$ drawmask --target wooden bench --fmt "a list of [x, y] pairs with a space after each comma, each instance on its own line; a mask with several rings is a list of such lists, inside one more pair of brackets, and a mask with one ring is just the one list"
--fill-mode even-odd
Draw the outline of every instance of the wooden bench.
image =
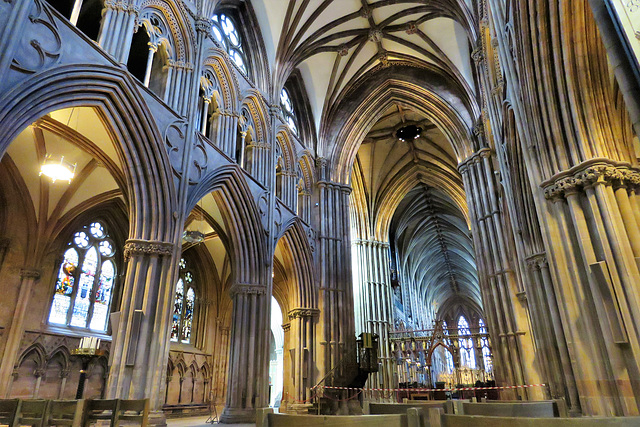
[[123, 422], [132, 422], [140, 425], [146, 427], [148, 422], [149, 404], [148, 399], [130, 400], [122, 400], [118, 399], [106, 400], [92, 400], [90, 399], [85, 402], [85, 406], [82, 425], [85, 427], [103, 421], [109, 421], [111, 427], [117, 427]]
[[25, 399], [27, 400], [22, 400], [19, 411], [18, 421], [18, 425], [21, 426], [42, 427], [44, 425], [48, 409], [49, 401], [42, 399]]
[[0, 399], [0, 425], [6, 425], [10, 427], [13, 427], [17, 425], [21, 403], [20, 399]]
[[199, 404], [167, 404], [163, 405], [162, 409], [167, 417], [184, 417], [197, 415], [208, 414], [210, 409], [210, 405], [206, 403], [201, 403]]
[[382, 415], [363, 415], [343, 416], [329, 415], [325, 416], [321, 415], [302, 415], [274, 414], [271, 408], [261, 409], [257, 410], [256, 423], [256, 427], [296, 427], [300, 426], [311, 427], [421, 427], [417, 408], [409, 408], [410, 413], [404, 414]]
[[80, 427], [82, 424], [82, 420], [85, 400], [51, 400], [48, 405], [47, 416], [44, 425], [47, 426], [61, 426]]
[[546, 418], [558, 417], [561, 415], [556, 401], [519, 401], [517, 402], [476, 403], [470, 402], [454, 402], [455, 409], [454, 413], [460, 415], [476, 415], [487, 416], [510, 417], [523, 417]]
[[640, 426], [640, 417], [591, 417], [569, 418], [538, 418], [516, 417], [502, 417], [470, 415], [458, 415], [444, 414], [443, 410], [439, 408], [430, 408], [428, 417], [429, 427], [466, 427], [470, 426], [479, 427], [636, 427]]

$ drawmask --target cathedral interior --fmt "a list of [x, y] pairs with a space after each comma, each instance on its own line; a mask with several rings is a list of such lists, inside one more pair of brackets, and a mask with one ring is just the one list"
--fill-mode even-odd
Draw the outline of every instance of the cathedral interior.
[[[222, 423], [253, 422], [259, 408], [276, 407], [282, 414], [308, 409], [321, 386], [391, 389], [471, 387], [475, 385], [518, 386], [498, 391], [501, 400], [564, 399], [571, 416], [636, 416], [640, 414], [640, 70], [640, 2], [632, 0], [2, 0], [0, 12], [0, 398], [73, 399], [82, 374], [85, 398], [149, 399], [152, 420], [158, 425], [174, 415], [204, 413], [217, 404]], [[77, 353], [86, 346], [95, 352], [85, 368]]]

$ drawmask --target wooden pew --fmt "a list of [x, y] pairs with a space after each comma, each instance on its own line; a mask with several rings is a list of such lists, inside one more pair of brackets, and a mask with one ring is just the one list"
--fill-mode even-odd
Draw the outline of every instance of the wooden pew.
[[84, 411], [84, 400], [51, 400], [48, 406], [47, 415], [45, 421], [44, 426], [59, 426], [80, 427], [82, 424], [82, 419]]
[[0, 399], [0, 425], [6, 425], [10, 427], [14, 427], [17, 426], [21, 402], [19, 399]]
[[46, 419], [49, 401], [42, 399], [26, 399], [21, 402], [18, 419], [18, 425], [21, 426], [42, 427]]
[[113, 399], [113, 400], [86, 400], [82, 425], [85, 427], [103, 421], [109, 421], [111, 427], [117, 427], [123, 422], [133, 422], [143, 427], [146, 427], [148, 422], [149, 404], [148, 399], [128, 400]]
[[256, 427], [296, 427], [300, 426], [309, 427], [421, 427], [419, 416], [418, 409], [414, 408], [409, 408], [406, 414], [378, 415], [363, 415], [343, 416], [327, 415], [329, 416], [317, 415], [301, 415], [275, 414], [269, 409], [259, 409], [256, 419]]
[[523, 417], [546, 418], [558, 417], [560, 415], [555, 401], [531, 401], [524, 403], [525, 402], [503, 403], [499, 402], [495, 403], [454, 402], [455, 409], [455, 414], [464, 415], [496, 416], [501, 417]]
[[503, 417], [468, 415], [456, 415], [446, 414], [439, 408], [430, 408], [428, 418], [430, 427], [466, 427], [470, 426], [479, 427], [636, 427], [640, 426], [640, 417], [590, 417], [568, 418], [538, 418], [516, 417]]
[[134, 422], [142, 427], [146, 427], [148, 422], [149, 406], [149, 399], [140, 399], [138, 400], [120, 400], [118, 409], [115, 416], [115, 425], [118, 426], [123, 421], [130, 423], [130, 422]]

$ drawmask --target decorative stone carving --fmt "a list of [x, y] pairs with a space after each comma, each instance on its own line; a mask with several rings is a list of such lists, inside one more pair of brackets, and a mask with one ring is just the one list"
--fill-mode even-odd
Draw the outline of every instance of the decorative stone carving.
[[406, 31], [406, 34], [411, 35], [417, 34], [418, 30], [418, 28], [415, 22], [411, 22], [409, 25], [409, 26]]
[[187, 122], [178, 119], [168, 126], [165, 132], [165, 142], [167, 149], [169, 160], [174, 171], [177, 176], [182, 176], [182, 164], [184, 149], [186, 142], [186, 138]]
[[22, 39], [20, 43], [21, 47], [17, 49], [11, 67], [24, 73], [36, 73], [47, 67], [52, 66], [59, 62], [61, 53], [62, 42], [53, 16], [49, 10], [49, 6], [45, 6], [41, 0], [35, 0], [29, 17], [29, 27], [26, 28], [24, 34], [30, 34]]
[[318, 317], [320, 312], [319, 309], [313, 308], [295, 308], [289, 311], [288, 316], [289, 320], [292, 320], [296, 318], [309, 318]]
[[229, 293], [231, 298], [238, 294], [247, 294], [266, 295], [266, 286], [258, 284], [236, 283], [230, 287]]
[[338, 50], [338, 54], [342, 57], [346, 56], [348, 53], [348, 48], [345, 44], [341, 44], [343, 45], [340, 45]]
[[189, 164], [188, 176], [189, 178], [189, 184], [197, 184], [208, 169], [208, 157], [202, 137], [195, 138], [195, 140], [192, 149], [191, 156], [191, 160]]
[[373, 42], [378, 43], [382, 41], [383, 35], [382, 31], [380, 29], [376, 28], [372, 28], [369, 32], [368, 39]]
[[23, 278], [29, 278], [38, 279], [40, 276], [40, 270], [34, 269], [30, 269], [26, 268], [28, 269], [21, 269], [20, 272], [20, 277]]
[[167, 242], [139, 240], [131, 239], [126, 242], [124, 249], [124, 256], [126, 260], [136, 255], [159, 256], [171, 256], [173, 252], [173, 244]]
[[636, 187], [640, 185], [640, 170], [633, 168], [628, 164], [624, 163], [617, 163], [609, 160], [599, 159], [595, 159], [583, 163], [575, 167], [557, 174], [549, 180], [542, 183], [541, 186], [547, 199], [554, 199], [564, 197], [569, 194], [600, 184]]

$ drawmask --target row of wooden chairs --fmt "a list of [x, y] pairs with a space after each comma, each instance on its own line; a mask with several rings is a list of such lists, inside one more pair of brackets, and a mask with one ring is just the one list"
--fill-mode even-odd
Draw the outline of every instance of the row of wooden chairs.
[[146, 427], [148, 422], [149, 404], [148, 399], [134, 400], [123, 400], [119, 399], [105, 400], [80, 400], [0, 399], [0, 425], [11, 427], [27, 426], [38, 427], [58, 426], [85, 427], [101, 421], [109, 421], [111, 427], [115, 427], [124, 423], [129, 424], [133, 423]]

